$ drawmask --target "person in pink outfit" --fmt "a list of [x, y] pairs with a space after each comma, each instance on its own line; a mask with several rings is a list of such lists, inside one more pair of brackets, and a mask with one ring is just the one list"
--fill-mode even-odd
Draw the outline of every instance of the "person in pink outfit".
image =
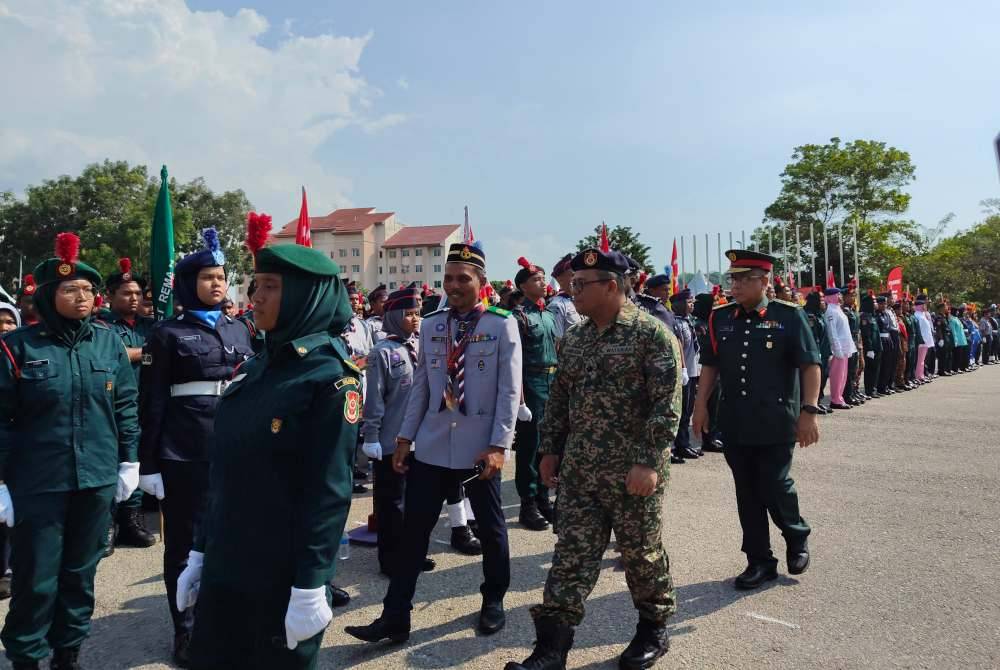
[[824, 292], [824, 299], [827, 304], [827, 308], [824, 315], [827, 323], [827, 332], [832, 354], [829, 371], [831, 402], [831, 409], [846, 410], [852, 407], [844, 402], [843, 395], [850, 357], [857, 351], [855, 343], [850, 331], [849, 321], [841, 306], [841, 289], [835, 288], [826, 288]]

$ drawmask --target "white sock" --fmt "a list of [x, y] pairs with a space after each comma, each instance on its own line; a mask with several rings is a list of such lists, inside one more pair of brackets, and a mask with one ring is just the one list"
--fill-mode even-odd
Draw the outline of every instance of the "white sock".
[[470, 503], [468, 498], [464, 498], [463, 500], [465, 512], [468, 520], [475, 521], [475, 515], [472, 509], [471, 503]]
[[447, 504], [447, 509], [449, 521], [452, 528], [462, 527], [467, 525], [467, 518], [465, 512], [465, 506], [460, 502], [453, 504]]

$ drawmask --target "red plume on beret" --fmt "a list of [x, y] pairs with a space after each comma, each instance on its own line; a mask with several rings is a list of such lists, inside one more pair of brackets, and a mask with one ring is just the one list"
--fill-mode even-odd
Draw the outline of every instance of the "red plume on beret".
[[509, 279], [505, 281], [505, 286], [508, 288], [513, 288], [513, 281], [510, 279]]
[[254, 257], [266, 244], [272, 228], [272, 217], [266, 214], [253, 212], [249, 212], [245, 244]]
[[645, 272], [641, 272], [639, 276], [639, 282], [638, 282], [640, 285], [645, 283], [648, 278], [648, 274]]
[[25, 275], [23, 279], [22, 286], [35, 286], [35, 280], [33, 274], [29, 274]]
[[96, 308], [100, 308], [103, 304], [103, 296], [99, 293], [95, 295], [94, 302], [94, 307]]
[[718, 285], [714, 285], [712, 289], [712, 294], [713, 296], [717, 296], [719, 295], [721, 291], [721, 287]]
[[120, 258], [118, 262], [120, 270], [123, 274], [129, 274], [131, 271], [132, 263], [130, 258]]
[[57, 235], [55, 243], [55, 254], [62, 262], [73, 266], [79, 259], [80, 238], [75, 233], [64, 232]]
[[526, 258], [522, 256], [517, 259], [517, 263], [522, 267], [532, 272], [535, 268], [534, 264], [530, 263]]

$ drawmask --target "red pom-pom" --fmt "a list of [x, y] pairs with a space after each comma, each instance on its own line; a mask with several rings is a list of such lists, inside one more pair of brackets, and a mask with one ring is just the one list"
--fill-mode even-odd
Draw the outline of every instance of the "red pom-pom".
[[513, 288], [513, 281], [510, 279], [508, 279], [507, 281], [506, 279], [505, 286], [508, 288]]
[[536, 301], [536, 304], [539, 310], [544, 310], [545, 308], [545, 303], [544, 299], [540, 298]]
[[717, 285], [714, 285], [712, 289], [712, 294], [713, 296], [717, 296], [720, 294], [721, 290], [721, 286]]
[[57, 235], [55, 243], [55, 254], [62, 262], [72, 265], [76, 263], [79, 258], [80, 239], [75, 233], [64, 232]]
[[640, 285], [645, 283], [648, 278], [648, 274], [645, 272], [641, 272], [639, 276], [639, 283]]
[[118, 262], [120, 270], [124, 274], [130, 274], [132, 265], [130, 258], [121, 258]]
[[22, 286], [35, 286], [36, 284], [33, 274], [29, 274], [25, 275], [23, 279]]
[[517, 259], [517, 263], [522, 267], [529, 270], [533, 268], [533, 266], [526, 258], [522, 256]]
[[265, 214], [259, 214], [251, 211], [248, 215], [248, 220], [245, 244], [250, 251], [254, 256], [266, 245], [272, 228], [272, 216]]

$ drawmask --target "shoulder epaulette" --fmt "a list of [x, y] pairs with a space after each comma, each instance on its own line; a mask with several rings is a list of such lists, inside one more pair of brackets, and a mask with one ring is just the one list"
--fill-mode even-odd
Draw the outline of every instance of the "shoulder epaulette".
[[510, 317], [512, 313], [508, 310], [495, 306], [491, 306], [486, 309], [486, 311], [495, 314], [504, 318]]
[[424, 319], [443, 313], [447, 312], [450, 308], [446, 307], [441, 307], [433, 311], [422, 317]]
[[723, 309], [728, 307], [732, 307], [739, 304], [735, 302], [731, 302], [729, 303], [717, 305], [713, 307], [713, 311]]
[[795, 308], [800, 308], [799, 304], [779, 299], [775, 299], [770, 301], [776, 303]]

